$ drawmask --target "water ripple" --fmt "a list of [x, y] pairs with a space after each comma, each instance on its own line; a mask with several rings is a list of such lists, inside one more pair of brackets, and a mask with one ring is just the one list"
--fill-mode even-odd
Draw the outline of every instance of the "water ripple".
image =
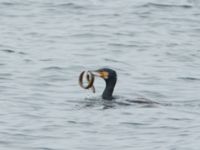
[[177, 5], [175, 4], [168, 4], [154, 3], [148, 3], [141, 6], [144, 7], [149, 7], [164, 8], [191, 8], [194, 7], [190, 4]]
[[[0, 149], [40, 150], [62, 150], [71, 149], [75, 150], [112, 149], [118, 150], [145, 149], [151, 150], [160, 149], [186, 149], [195, 150], [199, 148], [200, 134], [200, 118], [200, 91], [200, 73], [199, 69], [200, 63], [199, 21], [200, 12], [198, 8], [200, 6], [196, 0], [175, 1], [137, 0], [139, 1], [125, 0], [121, 1], [91, 0], [87, 1], [77, 0], [41, 1], [37, 0], [19, 1], [21, 0], [10, 1], [2, 0], [0, 4], [1, 23], [0, 28], [0, 119]], [[110, 67], [117, 71], [118, 79], [114, 92], [115, 101], [102, 100], [101, 95], [105, 87], [105, 83], [103, 79], [96, 77], [95, 81], [96, 93], [81, 89], [78, 84], [78, 77], [81, 71], [98, 69], [104, 67]]]

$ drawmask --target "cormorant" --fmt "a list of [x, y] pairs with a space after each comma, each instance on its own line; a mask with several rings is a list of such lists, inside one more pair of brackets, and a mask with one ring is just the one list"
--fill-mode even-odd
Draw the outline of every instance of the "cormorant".
[[106, 86], [103, 92], [102, 97], [103, 99], [108, 100], [112, 100], [113, 98], [113, 93], [115, 86], [115, 85], [117, 81], [117, 74], [114, 70], [107, 68], [101, 68], [103, 69], [99, 69], [95, 71], [91, 71], [93, 75], [103, 78], [105, 80]]
[[[95, 89], [93, 85], [94, 79], [92, 76], [97, 76], [103, 78], [105, 80], [106, 86], [103, 92], [102, 97], [105, 100], [110, 100], [114, 99], [113, 94], [114, 89], [117, 81], [117, 75], [116, 71], [113, 70], [109, 68], [103, 68], [93, 71], [87, 71], [90, 73], [91, 77], [89, 76], [87, 76], [88, 85], [87, 86], [83, 86], [82, 81], [83, 73], [84, 75], [85, 71], [82, 72], [80, 76], [79, 81], [80, 86], [86, 89], [93, 88], [93, 92], [95, 92]], [[118, 102], [118, 104], [128, 105], [130, 105], [130, 104], [128, 103], [136, 103], [149, 104], [160, 104], [158, 103], [145, 98], [141, 97], [131, 100], [127, 99], [125, 101], [129, 104], [123, 102]]]

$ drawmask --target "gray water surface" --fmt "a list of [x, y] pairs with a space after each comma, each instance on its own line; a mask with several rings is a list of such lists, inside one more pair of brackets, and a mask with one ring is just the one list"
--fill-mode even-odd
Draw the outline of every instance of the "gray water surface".
[[[140, 150], [199, 150], [200, 146], [200, 68], [200, 2], [196, 0], [179, 0], [175, 1], [169, 0], [162, 1], [156, 0], [90, 0], [86, 1], [80, 0], [42, 0], [28, 0], [24, 1], [18, 0], [0, 0], [0, 7], [0, 138], [0, 150], [7, 150]], [[81, 71], [101, 68], [108, 67], [115, 69], [118, 74], [118, 80], [114, 94], [118, 98], [114, 101], [105, 101], [100, 98], [105, 84], [102, 79], [95, 78], [95, 86], [97, 91], [94, 95], [90, 90], [82, 90], [78, 84], [78, 77]], [[140, 104], [128, 102], [138, 100], [149, 99], [157, 104]]]

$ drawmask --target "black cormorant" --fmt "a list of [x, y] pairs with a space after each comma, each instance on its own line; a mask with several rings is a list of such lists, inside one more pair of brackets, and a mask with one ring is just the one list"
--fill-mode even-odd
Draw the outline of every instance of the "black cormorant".
[[92, 71], [92, 74], [96, 76], [98, 76], [104, 79], [106, 83], [106, 86], [103, 92], [102, 97], [103, 99], [108, 100], [112, 100], [113, 98], [113, 93], [117, 79], [117, 74], [114, 70], [107, 68], [101, 68], [103, 69], [99, 69], [95, 71]]
[[[90, 73], [91, 77], [87, 76], [88, 85], [87, 86], [83, 86], [82, 83], [83, 73], [84, 75], [85, 71], [82, 72], [79, 79], [79, 83], [81, 86], [82, 87], [86, 89], [93, 88], [93, 92], [95, 92], [95, 89], [93, 85], [94, 79], [92, 76], [97, 76], [103, 78], [105, 80], [106, 86], [103, 92], [102, 97], [105, 100], [110, 100], [114, 99], [113, 94], [114, 89], [117, 81], [117, 75], [116, 71], [113, 70], [109, 68], [103, 68], [93, 71], [87, 71]], [[158, 103], [145, 98], [141, 97], [131, 100], [127, 99], [124, 101], [134, 103], [151, 104], [160, 104]], [[127, 103], [129, 104], [123, 102], [118, 102], [118, 104], [129, 105], [131, 104]]]

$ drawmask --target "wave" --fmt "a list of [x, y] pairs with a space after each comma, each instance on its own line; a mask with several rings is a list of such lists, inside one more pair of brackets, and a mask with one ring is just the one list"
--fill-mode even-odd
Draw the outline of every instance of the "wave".
[[144, 7], [150, 7], [165, 8], [191, 8], [194, 6], [187, 4], [178, 5], [172, 4], [166, 4], [152, 3], [148, 3], [141, 6]]

